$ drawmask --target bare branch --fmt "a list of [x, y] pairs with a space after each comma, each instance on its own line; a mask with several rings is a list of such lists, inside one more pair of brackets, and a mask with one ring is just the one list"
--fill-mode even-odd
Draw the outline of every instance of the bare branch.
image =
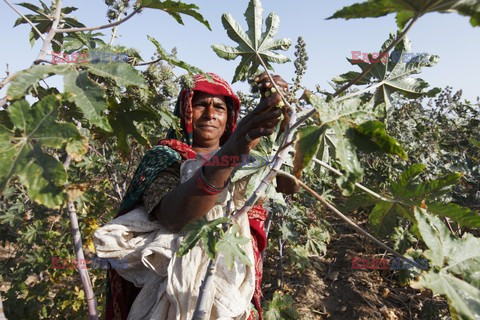
[[158, 58], [158, 59], [148, 62], [140, 63], [135, 64], [135, 66], [144, 66], [156, 63], [162, 60], [162, 58]]
[[1, 89], [12, 80], [13, 80], [16, 74], [11, 74], [9, 75], [0, 82], [0, 89]]
[[[355, 183], [355, 187], [356, 186], [360, 189], [383, 201], [391, 203], [396, 203], [400, 202], [398, 200], [385, 197], [364, 186], [359, 183]], [[324, 162], [318, 159], [314, 158], [312, 160], [336, 174], [340, 176], [344, 176], [343, 173]]]
[[[88, 272], [87, 268], [83, 268], [83, 264], [78, 263], [78, 269], [80, 277], [85, 294], [87, 305], [88, 310], [89, 320], [98, 320], [97, 301], [94, 294]], [[79, 261], [85, 261], [82, 242], [75, 205], [72, 199], [67, 195], [67, 209], [69, 214], [74, 246], [76, 257]], [[66, 171], [70, 165], [72, 156], [68, 155], [63, 165]], [[68, 183], [65, 185], [68, 186]]]
[[50, 61], [43, 59], [38, 59], [34, 61], [33, 64], [37, 65], [41, 63], [42, 63], [55, 64]]
[[46, 56], [48, 52], [47, 51], [50, 46], [51, 42], [54, 37], [56, 32], [55, 31], [58, 26], [61, 17], [62, 1], [63, 0], [57, 0], [56, 6], [55, 17], [54, 22], [53, 20], [52, 26], [45, 39], [44, 40], [42, 47], [36, 60], [43, 60], [45, 56]]
[[393, 249], [389, 247], [373, 236], [366, 231], [361, 228], [354, 222], [347, 217], [331, 204], [302, 181], [294, 176], [288, 173], [283, 171], [279, 171], [278, 174], [288, 177], [292, 179], [303, 188], [315, 197], [319, 201], [333, 212], [343, 220], [351, 227], [359, 233], [366, 237], [373, 242], [385, 250], [407, 262], [413, 266], [417, 268], [421, 269], [421, 266], [416, 262], [406, 258], [401, 254]]
[[4, 0], [5, 3], [10, 7], [26, 21], [35, 31], [40, 37], [42, 40], [46, 40], [44, 36], [29, 19], [14, 7], [9, 0]]
[[122, 19], [112, 23], [95, 27], [87, 27], [77, 28], [57, 29], [54, 31], [57, 33], [62, 33], [79, 32], [88, 31], [99, 30], [114, 27], [128, 20], [141, 10], [142, 9], [135, 9], [133, 12], [126, 17]]

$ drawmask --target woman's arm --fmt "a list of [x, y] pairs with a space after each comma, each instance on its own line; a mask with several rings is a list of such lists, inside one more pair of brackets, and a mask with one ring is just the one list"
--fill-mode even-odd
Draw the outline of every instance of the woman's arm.
[[[192, 178], [180, 185], [164, 196], [159, 204], [154, 208], [152, 213], [157, 219], [161, 223], [174, 232], [178, 232], [188, 223], [201, 217], [211, 210], [215, 204], [218, 195], [211, 195], [206, 193], [199, 187], [195, 177]], [[221, 158], [223, 156], [240, 158], [242, 155], [249, 154], [251, 149], [256, 145], [262, 136], [267, 136], [273, 133], [275, 125], [278, 123], [281, 112], [276, 106], [281, 100], [280, 95], [276, 93], [268, 97], [261, 99], [259, 106], [249, 114], [243, 118], [232, 135], [215, 156]], [[230, 176], [233, 170], [232, 166], [206, 166], [204, 171], [206, 179], [212, 184], [216, 186], [223, 186]], [[247, 132], [252, 141], [248, 142], [245, 138]], [[276, 110], [269, 111], [272, 107]]]

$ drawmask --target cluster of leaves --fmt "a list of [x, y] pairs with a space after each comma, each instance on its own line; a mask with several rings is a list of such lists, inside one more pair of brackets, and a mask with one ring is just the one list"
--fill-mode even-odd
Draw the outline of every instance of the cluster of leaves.
[[[7, 91], [8, 104], [0, 112], [0, 180], [1, 201], [0, 230], [2, 246], [16, 249], [11, 255], [2, 260], [1, 268], [2, 282], [10, 289], [3, 295], [6, 315], [10, 318], [35, 319], [79, 319], [85, 314], [85, 297], [75, 269], [52, 269], [51, 257], [58, 257], [70, 261], [74, 259], [71, 231], [66, 205], [66, 199], [75, 200], [86, 258], [91, 258], [94, 251], [92, 236], [97, 227], [113, 217], [132, 174], [145, 148], [156, 142], [171, 127], [178, 130], [177, 120], [172, 113], [172, 107], [179, 90], [179, 80], [173, 72], [173, 67], [180, 64], [174, 55], [162, 56], [139, 73], [132, 65], [144, 60], [135, 49], [105, 45], [101, 33], [78, 32], [68, 34], [56, 33], [52, 44], [53, 50], [69, 53], [76, 52], [80, 53], [95, 49], [109, 52], [128, 53], [130, 63], [93, 63], [50, 65], [37, 65], [16, 74]], [[189, 14], [208, 26], [195, 5], [172, 2], [148, 1], [143, 7], [161, 9], [181, 21], [180, 14]], [[44, 33], [48, 31], [54, 19], [55, 8], [49, 8], [42, 2], [42, 8], [23, 2], [22, 6], [36, 13], [27, 17]], [[92, 268], [89, 272], [101, 315], [105, 304], [105, 271]], [[60, 93], [57, 89], [44, 87], [43, 80], [53, 75], [64, 76], [64, 92]], [[60, 27], [84, 27], [66, 15], [77, 8], [62, 8]], [[180, 65], [193, 73], [199, 70], [187, 65]], [[69, 159], [73, 160], [66, 169], [63, 162]], [[31, 40], [39, 38], [38, 34], [32, 31]], [[15, 25], [25, 23], [22, 18]]]
[[[173, 65], [195, 74], [202, 71], [168, 53], [154, 38], [149, 38], [157, 50], [156, 56], [167, 63], [151, 63], [142, 73], [133, 67], [143, 58], [136, 50], [118, 46], [107, 46], [99, 33], [79, 32], [70, 35], [55, 33], [52, 44], [54, 51], [79, 52], [96, 49], [128, 53], [129, 63], [65, 65], [37, 65], [16, 74], [7, 91], [8, 105], [0, 113], [0, 185], [2, 213], [0, 217], [1, 242], [16, 247], [15, 260], [9, 259], [2, 266], [2, 280], [10, 284], [5, 303], [7, 316], [17, 318], [78, 318], [86, 299], [76, 280], [70, 291], [64, 280], [74, 278], [74, 270], [52, 270], [49, 259], [54, 256], [71, 259], [71, 239], [64, 209], [66, 199], [75, 200], [81, 221], [80, 226], [90, 255], [93, 251], [90, 237], [99, 224], [111, 218], [125, 189], [128, 177], [142, 153], [142, 147], [147, 147], [170, 126], [178, 129], [178, 124], [171, 113], [172, 100], [178, 92], [178, 80], [172, 72]], [[383, 176], [389, 184], [392, 201], [377, 201], [370, 215], [371, 226], [380, 234], [392, 232], [399, 217], [408, 218], [411, 233], [422, 238], [429, 250], [425, 252], [435, 268], [421, 274], [417, 286], [428, 288], [449, 298], [452, 314], [460, 318], [471, 318], [479, 314], [478, 267], [480, 260], [478, 250], [478, 238], [468, 235], [456, 240], [439, 219], [418, 208], [422, 206], [435, 215], [452, 219], [461, 227], [479, 228], [478, 214], [455, 204], [442, 205], [437, 201], [447, 199], [442, 192], [461, 178], [455, 171], [462, 171], [463, 187], [452, 195], [455, 201], [466, 205], [478, 198], [479, 168], [478, 108], [454, 99], [436, 108], [415, 109], [409, 99], [436, 94], [438, 89], [427, 91], [427, 82], [414, 77], [423, 67], [433, 67], [439, 57], [429, 56], [405, 62], [392, 57], [380, 62], [350, 61], [367, 74], [356, 82], [354, 89], [339, 95], [322, 92], [304, 94], [305, 102], [293, 101], [298, 108], [310, 103], [317, 112], [297, 133], [293, 160], [286, 162], [296, 176], [313, 183], [315, 188], [333, 187], [315, 178], [311, 159], [316, 158], [337, 167], [343, 173], [336, 181], [344, 195], [351, 195], [367, 167], [367, 177], [371, 182], [380, 170], [370, 164], [381, 152], [396, 161]], [[287, 50], [292, 42], [288, 39], [274, 39], [279, 26], [279, 17], [272, 13], [266, 19], [263, 31], [263, 10], [259, 0], [251, 0], [245, 13], [248, 29], [246, 33], [230, 14], [222, 15], [222, 23], [236, 46], [214, 45], [213, 49], [220, 57], [231, 60], [241, 57], [233, 81], [244, 80], [257, 74], [260, 65], [273, 70], [272, 63], [283, 63], [289, 60], [277, 50]], [[330, 237], [325, 227], [307, 216], [315, 205], [306, 196], [297, 204], [288, 201], [287, 210], [281, 209], [271, 234], [273, 239], [279, 239], [280, 249], [286, 242], [291, 264], [301, 269], [308, 266], [309, 256], [324, 254]], [[428, 12], [456, 12], [470, 17], [473, 27], [479, 24], [479, 6], [473, 1], [405, 1], [371, 0], [339, 10], [332, 18], [352, 18], [377, 17], [396, 12], [400, 29]], [[218, 251], [224, 253], [230, 266], [237, 257], [246, 262], [240, 246], [246, 244], [233, 226], [228, 232], [218, 227], [228, 218], [211, 222], [202, 220], [192, 225], [181, 253], [187, 252], [200, 238], [207, 252], [213, 259]], [[133, 10], [156, 9], [163, 11], [183, 25], [182, 15], [189, 15], [210, 29], [210, 25], [198, 11], [198, 6], [177, 1], [137, 0]], [[53, 25], [55, 8], [40, 1], [42, 8], [25, 2], [19, 5], [36, 13], [27, 16], [43, 34]], [[288, 306], [292, 302], [276, 293], [266, 312], [267, 319], [298, 317]], [[128, 11], [130, 1], [106, 1], [111, 21]], [[427, 168], [444, 166], [441, 179], [436, 174], [421, 182], [422, 165], [406, 166], [407, 153], [412, 164], [424, 162]], [[76, 7], [61, 8], [60, 25], [64, 27], [84, 27], [69, 15]], [[268, 159], [279, 147], [279, 141], [273, 138], [262, 143], [257, 153]], [[53, 75], [61, 75], [64, 81], [64, 92], [44, 87], [41, 81]], [[306, 58], [305, 45], [300, 41], [297, 50], [297, 77], [303, 75]], [[336, 89], [359, 77], [360, 72], [352, 71], [332, 79]], [[246, 194], [251, 194], [269, 166], [255, 170]], [[404, 56], [411, 51], [410, 41], [404, 37], [394, 48]], [[94, 273], [93, 281], [102, 306], [103, 275]], [[395, 240], [398, 247], [415, 240], [405, 230]], [[402, 128], [396, 114], [413, 121], [411, 133]], [[382, 46], [383, 52], [403, 33], [399, 32], [396, 37], [392, 34]], [[396, 95], [404, 98], [402, 107], [394, 107]], [[30, 34], [31, 44], [40, 37], [33, 29]], [[444, 129], [446, 125], [455, 127], [453, 136]], [[287, 204], [279, 197], [274, 207]], [[276, 197], [272, 185], [267, 195]], [[26, 23], [21, 17], [14, 26]], [[426, 123], [433, 118], [437, 120], [432, 126]], [[70, 159], [74, 160], [67, 169], [64, 165]], [[423, 146], [408, 141], [422, 141]], [[360, 160], [359, 153], [368, 161]]]
[[291, 296], [285, 295], [280, 291], [276, 291], [273, 296], [272, 300], [265, 304], [264, 308], [265, 312], [265, 320], [281, 320], [283, 319], [288, 320], [298, 319], [300, 316], [298, 312], [293, 308], [293, 300]]
[[428, 179], [457, 172], [461, 172], [460, 184], [456, 186], [445, 200], [454, 202], [460, 205], [476, 210], [480, 209], [480, 197], [479, 190], [480, 178], [479, 155], [480, 150], [478, 143], [480, 136], [477, 129], [480, 123], [480, 104], [462, 100], [460, 91], [454, 94], [449, 87], [436, 97], [426, 102], [421, 100], [409, 101], [397, 100], [391, 113], [391, 118], [395, 120], [389, 122], [389, 132], [403, 146], [409, 157], [407, 162], [382, 155], [369, 156], [365, 155], [361, 161], [371, 174], [366, 175], [367, 185], [377, 185], [380, 189], [386, 187], [384, 182], [397, 176], [410, 165], [421, 162], [426, 168], [421, 177]]

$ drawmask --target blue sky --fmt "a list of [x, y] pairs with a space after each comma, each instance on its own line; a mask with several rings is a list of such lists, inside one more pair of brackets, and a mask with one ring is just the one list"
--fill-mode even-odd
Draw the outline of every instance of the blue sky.
[[[277, 13], [281, 19], [280, 29], [277, 37], [288, 37], [295, 41], [299, 35], [304, 37], [309, 57], [307, 74], [304, 79], [304, 85], [313, 89], [317, 83], [323, 88], [329, 90], [328, 81], [339, 74], [356, 69], [346, 61], [346, 57], [351, 57], [351, 51], [376, 52], [390, 33], [396, 31], [394, 15], [373, 19], [339, 20], [324, 20], [337, 10], [356, 1], [282, 0], [263, 0], [264, 16], [271, 12]], [[119, 31], [120, 37], [115, 43], [136, 48], [140, 51], [145, 60], [149, 60], [156, 49], [147, 39], [147, 35], [153, 36], [168, 50], [177, 47], [178, 57], [205, 70], [215, 72], [231, 82], [238, 60], [226, 61], [217, 57], [210, 47], [213, 44], [222, 44], [233, 45], [221, 24], [221, 13], [230, 13], [245, 27], [243, 13], [249, 0], [191, 0], [200, 7], [200, 11], [213, 27], [211, 32], [201, 24], [189, 17], [184, 18], [185, 26], [179, 25], [168, 15], [158, 10], [146, 10], [120, 26]], [[413, 47], [413, 52], [427, 52], [440, 55], [440, 62], [434, 68], [425, 68], [420, 76], [432, 86], [444, 87], [448, 85], [453, 86], [454, 90], [463, 89], [464, 97], [474, 101], [480, 94], [478, 77], [480, 69], [478, 58], [480, 51], [480, 28], [472, 28], [468, 22], [468, 18], [454, 14], [429, 14], [420, 19], [409, 34]], [[3, 31], [0, 40], [0, 77], [4, 78], [7, 62], [10, 72], [28, 68], [37, 55], [41, 46], [40, 40], [31, 48], [27, 38], [30, 28], [25, 25], [11, 28], [18, 16], [2, 1], [0, 5], [0, 27]], [[64, 0], [64, 6], [75, 6], [80, 9], [72, 14], [87, 26], [94, 26], [106, 23], [106, 6], [102, 0]], [[282, 65], [275, 65], [276, 72], [290, 82], [294, 74], [293, 62]], [[236, 83], [233, 88], [243, 90], [248, 87], [241, 83]], [[293, 46], [286, 54], [294, 61]], [[110, 30], [104, 29], [105, 41], [109, 40]], [[27, 13], [26, 9], [19, 7], [22, 12]], [[0, 95], [5, 96], [5, 88]], [[56, 85], [55, 79], [51, 84]]]

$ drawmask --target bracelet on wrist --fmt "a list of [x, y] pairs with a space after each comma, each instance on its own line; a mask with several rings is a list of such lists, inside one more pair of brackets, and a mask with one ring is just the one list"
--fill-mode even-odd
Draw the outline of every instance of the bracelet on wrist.
[[215, 195], [221, 193], [225, 188], [228, 184], [229, 180], [226, 181], [224, 186], [223, 187], [219, 187], [215, 186], [207, 180], [204, 174], [204, 166], [202, 166], [196, 173], [196, 179], [199, 186], [203, 191], [210, 195]]

